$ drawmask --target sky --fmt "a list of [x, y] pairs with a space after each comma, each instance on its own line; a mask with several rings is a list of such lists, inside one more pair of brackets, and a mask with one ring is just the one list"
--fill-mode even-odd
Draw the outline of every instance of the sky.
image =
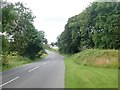
[[40, 31], [41, 30], [43, 30], [45, 33], [45, 35], [48, 41], [48, 43], [55, 42], [57, 41], [58, 34], [59, 35], [64, 31], [64, 27], [68, 20], [68, 18], [69, 18], [82, 12], [85, 8], [86, 7], [92, 2], [96, 0], [6, 0], [6, 1], [14, 3], [17, 2], [23, 2], [24, 5], [32, 10], [34, 16], [35, 14], [36, 18], [34, 20], [34, 25], [36, 29]]

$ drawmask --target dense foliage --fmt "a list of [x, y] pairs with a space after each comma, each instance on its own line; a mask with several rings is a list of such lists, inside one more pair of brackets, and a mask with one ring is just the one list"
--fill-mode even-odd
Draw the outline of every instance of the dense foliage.
[[[34, 27], [33, 23], [35, 16], [33, 16], [31, 11], [30, 9], [25, 7], [22, 3], [19, 2], [14, 4], [6, 2], [2, 2], [2, 7], [1, 5], [2, 11], [2, 42], [2, 52], [3, 56], [7, 55], [7, 54], [15, 52], [16, 53], [20, 55], [20, 56], [24, 56], [30, 58], [30, 59], [34, 59], [38, 54], [42, 49], [43, 51], [43, 43], [47, 40], [43, 37], [45, 36], [43, 31], [39, 31]], [[4, 58], [3, 59], [4, 61]]]
[[65, 30], [62, 32], [60, 36], [58, 36], [58, 41], [59, 51], [62, 53], [70, 53], [72, 54], [80, 51], [84, 49], [91, 48], [109, 49], [119, 49], [120, 47], [120, 33], [119, 29], [120, 23], [119, 24], [120, 8], [120, 3], [118, 2], [94, 2], [81, 13], [78, 15], [74, 16], [70, 18], [65, 26]]

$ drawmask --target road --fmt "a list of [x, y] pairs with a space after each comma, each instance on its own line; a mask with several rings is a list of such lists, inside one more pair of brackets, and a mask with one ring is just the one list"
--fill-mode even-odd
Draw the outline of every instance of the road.
[[54, 52], [53, 52], [46, 50], [48, 54], [48, 56], [42, 60], [22, 66], [6, 71], [2, 73], [2, 85], [1, 83], [0, 87], [5, 88], [64, 88], [64, 81], [65, 67], [64, 63], [63, 58], [62, 56]]

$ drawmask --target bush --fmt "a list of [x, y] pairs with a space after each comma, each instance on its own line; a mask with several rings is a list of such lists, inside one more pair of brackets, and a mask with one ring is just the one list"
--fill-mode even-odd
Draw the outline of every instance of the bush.
[[9, 60], [7, 59], [7, 55], [5, 53], [2, 57], [2, 65], [4, 66], [9, 65]]
[[43, 50], [39, 51], [39, 53], [37, 55], [37, 57], [41, 57], [42, 54], [46, 54], [45, 50]]

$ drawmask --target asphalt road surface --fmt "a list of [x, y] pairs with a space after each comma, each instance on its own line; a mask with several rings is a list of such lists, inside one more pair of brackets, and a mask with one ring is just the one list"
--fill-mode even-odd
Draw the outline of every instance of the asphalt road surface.
[[0, 85], [0, 89], [1, 87], [4, 88], [64, 88], [64, 81], [65, 67], [64, 63], [63, 58], [62, 56], [54, 52], [53, 52], [46, 50], [48, 54], [48, 56], [42, 60], [40, 60], [40, 61], [29, 64], [22, 66], [6, 71], [2, 73], [2, 84]]

